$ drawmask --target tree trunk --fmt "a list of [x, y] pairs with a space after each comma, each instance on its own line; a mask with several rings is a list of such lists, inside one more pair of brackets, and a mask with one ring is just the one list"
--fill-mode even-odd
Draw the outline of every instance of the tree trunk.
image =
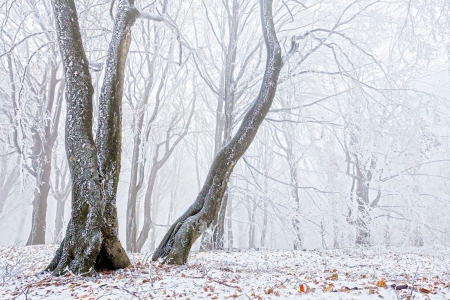
[[97, 141], [95, 145], [92, 134], [93, 88], [88, 66], [88, 61], [83, 48], [74, 1], [53, 0], [57, 34], [67, 83], [66, 93], [67, 105], [66, 130], [66, 149], [72, 181], [72, 217], [68, 225], [65, 237], [47, 270], [59, 276], [68, 270], [76, 274], [89, 274], [95, 269], [115, 269], [127, 267], [131, 263], [118, 238], [117, 210], [115, 204], [115, 199], [120, 167], [121, 135], [121, 102], [125, 63], [131, 39], [130, 30], [138, 14], [137, 10], [125, 0], [119, 1], [111, 42], [108, 51], [105, 78], [100, 98], [99, 128], [97, 134]]
[[14, 168], [8, 172], [8, 156], [3, 156], [2, 158], [1, 156], [0, 185], [0, 217], [1, 215], [4, 207], [6, 203], [6, 201], [10, 193], [13, 188], [16, 181], [19, 175], [19, 171], [18, 168]]
[[[58, 131], [61, 108], [62, 97], [56, 94], [56, 87], [58, 82], [56, 78], [57, 70], [57, 66], [52, 62], [50, 62], [51, 66], [50, 73], [50, 77], [48, 82], [47, 99], [43, 115], [48, 116], [52, 115], [53, 106], [56, 106], [53, 120], [43, 120], [44, 124], [44, 134], [40, 138], [38, 132], [35, 133], [36, 139], [34, 146], [34, 153], [35, 161], [33, 164], [36, 175], [36, 186], [34, 194], [32, 218], [32, 226], [27, 245], [45, 244], [46, 228], [47, 200], [50, 189], [50, 179], [52, 164], [52, 154]], [[64, 81], [61, 81], [61, 88], [64, 89]], [[57, 99], [56, 105], [55, 98]]]
[[51, 162], [45, 153], [41, 159], [45, 160], [43, 164], [38, 167], [37, 173], [37, 177], [36, 181], [38, 186], [35, 188], [34, 195], [33, 207], [32, 216], [32, 226], [30, 234], [27, 241], [26, 245], [32, 245], [45, 244], [46, 223], [47, 201], [50, 189]]
[[232, 223], [233, 225], [232, 218], [232, 211], [233, 213], [232, 206], [232, 200], [233, 199], [229, 198], [227, 200], [227, 233], [228, 249], [232, 249], [233, 247], [233, 228]]
[[[144, 177], [144, 162], [140, 160], [143, 126], [145, 114], [144, 109], [148, 103], [149, 98], [154, 86], [154, 66], [159, 50], [159, 36], [157, 32], [155, 34], [155, 48], [153, 57], [150, 61], [150, 56], [148, 53], [146, 57], [149, 75], [146, 80], [146, 84], [143, 96], [137, 105], [138, 107], [135, 112], [133, 124], [134, 134], [132, 161], [128, 197], [126, 227], [126, 239], [127, 251], [136, 252], [137, 250], [136, 246], [138, 222], [137, 217], [137, 198], [139, 190], [141, 189]], [[156, 116], [159, 107], [159, 103], [157, 100], [152, 116], [148, 123], [152, 123]]]
[[286, 157], [288, 161], [289, 168], [290, 174], [291, 196], [294, 201], [294, 209], [295, 215], [293, 216], [292, 223], [295, 235], [293, 248], [296, 250], [301, 250], [302, 248], [301, 226], [300, 221], [300, 200], [298, 190], [297, 160], [295, 154], [294, 156], [292, 141], [289, 137], [286, 136], [287, 147], [286, 152]]
[[57, 203], [56, 211], [55, 224], [55, 228], [53, 242], [56, 243], [61, 242], [62, 238], [62, 231], [64, 223], [64, 221], [65, 201], [58, 200]]
[[[139, 252], [142, 248], [147, 240], [150, 229], [153, 227], [153, 222], [151, 217], [152, 215], [152, 199], [153, 191], [155, 186], [156, 176], [160, 168], [155, 163], [152, 168], [149, 177], [148, 182], [147, 189], [144, 200], [144, 222], [143, 227], [140, 233], [136, 243], [136, 251]], [[154, 162], [156, 162], [156, 158], [154, 158]]]
[[371, 221], [372, 221], [370, 213], [369, 190], [371, 178], [371, 174], [370, 171], [365, 172], [361, 171], [361, 167], [358, 161], [356, 164], [356, 201], [358, 205], [357, 210], [357, 218], [355, 222], [356, 226], [356, 245], [369, 245], [371, 236]]
[[217, 215], [230, 176], [235, 165], [251, 144], [272, 103], [276, 90], [278, 77], [283, 64], [281, 56], [281, 50], [276, 35], [273, 22], [271, 0], [261, 0], [261, 11], [262, 27], [267, 49], [267, 59], [265, 72], [260, 92], [252, 106], [245, 116], [238, 131], [228, 144], [217, 153], [203, 187], [196, 200], [180, 218], [172, 225], [153, 255], [153, 260], [164, 257], [166, 263], [179, 264], [186, 263], [191, 247], [196, 240], [208, 227]]
[[126, 232], [126, 246], [128, 251], [132, 252], [136, 252], [137, 225], [136, 210], [137, 196], [142, 184], [143, 176], [142, 172], [138, 172], [144, 162], [141, 162], [139, 156], [141, 140], [141, 131], [142, 125], [143, 117], [139, 116], [138, 126], [139, 130], [135, 131], [133, 147], [132, 163], [131, 168], [131, 174], [129, 186], [128, 197], [127, 209]]

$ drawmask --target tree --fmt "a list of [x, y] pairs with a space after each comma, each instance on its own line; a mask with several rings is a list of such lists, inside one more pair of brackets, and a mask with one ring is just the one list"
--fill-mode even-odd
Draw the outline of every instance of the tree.
[[[133, 252], [139, 252], [147, 240], [150, 230], [154, 228], [154, 221], [151, 216], [154, 205], [154, 192], [157, 178], [160, 171], [165, 165], [178, 145], [184, 138], [188, 132], [195, 106], [195, 89], [192, 104], [185, 108], [184, 102], [187, 97], [186, 90], [187, 77], [189, 73], [189, 69], [185, 65], [171, 78], [171, 72], [175, 63], [172, 59], [175, 40], [170, 41], [167, 52], [167, 60], [164, 64], [160, 56], [164, 40], [161, 28], [154, 26], [155, 37], [153, 42], [155, 49], [153, 56], [146, 52], [143, 60], [147, 62], [147, 67], [140, 71], [138, 75], [146, 78], [144, 86], [140, 89], [136, 75], [131, 76], [131, 91], [126, 95], [133, 110], [133, 156], [131, 164], [130, 182], [128, 192], [127, 215], [126, 231], [127, 235], [127, 250]], [[165, 118], [168, 122], [166, 131], [161, 129], [164, 118], [160, 115], [164, 115], [169, 108], [168, 106], [176, 106], [178, 111], [170, 111], [171, 117]], [[138, 194], [145, 184], [145, 169], [150, 169], [146, 183], [145, 196], [140, 200]], [[155, 89], [154, 106], [150, 112], [149, 108], [149, 99], [153, 89]], [[142, 226], [139, 226], [138, 217], [142, 207], [144, 212]], [[130, 68], [138, 69], [141, 64], [139, 60]], [[147, 159], [147, 153], [151, 153], [151, 159]], [[144, 41], [149, 44], [148, 38], [144, 36]], [[185, 110], [190, 110], [190, 114], [186, 114]], [[146, 34], [153, 33], [149, 30]], [[182, 94], [186, 97], [178, 97]], [[134, 104], [133, 98], [137, 98]], [[192, 81], [193, 86], [197, 85]]]
[[267, 51], [267, 58], [264, 76], [259, 94], [244, 118], [237, 132], [231, 139], [229, 143], [222, 147], [215, 157], [203, 187], [196, 200], [181, 217], [176, 220], [164, 237], [151, 259], [165, 258], [165, 262], [173, 264], [182, 264], [186, 263], [191, 247], [196, 240], [210, 225], [217, 215], [221, 205], [223, 196], [227, 186], [228, 180], [236, 164], [251, 144], [272, 103], [276, 90], [278, 78], [283, 65], [280, 46], [275, 31], [272, 12], [272, 0], [260, 0], [262, 29]]
[[131, 41], [129, 32], [139, 12], [127, 1], [119, 1], [113, 35], [109, 49], [104, 81], [100, 97], [99, 124], [95, 144], [92, 132], [93, 89], [88, 60], [84, 50], [74, 1], [52, 0], [55, 17], [56, 27], [66, 81], [67, 116], [66, 121], [66, 149], [72, 181], [72, 217], [68, 225], [66, 235], [47, 270], [59, 275], [69, 270], [78, 274], [90, 273], [95, 268], [105, 268], [114, 269], [126, 267], [131, 263], [119, 240], [117, 230], [117, 213], [115, 205], [115, 197], [120, 169], [121, 133], [121, 100], [126, 56]]
[[[52, 161], [52, 153], [58, 133], [59, 122], [61, 110], [62, 92], [64, 88], [64, 81], [58, 80], [58, 74], [60, 63], [53, 45], [54, 35], [50, 27], [52, 22], [51, 7], [39, 4], [35, 1], [24, 1], [12, 6], [8, 11], [4, 13], [5, 20], [11, 20], [15, 18], [26, 18], [22, 16], [27, 14], [29, 22], [4, 22], [1, 30], [2, 40], [7, 47], [0, 57], [5, 57], [7, 62], [8, 84], [5, 93], [12, 108], [3, 112], [10, 121], [13, 129], [12, 142], [16, 152], [20, 155], [20, 165], [31, 178], [34, 183], [32, 220], [31, 229], [27, 243], [28, 245], [45, 244], [47, 201], [50, 189], [50, 177]], [[20, 35], [24, 37], [19, 40]]]
[[56, 29], [66, 80], [66, 98], [67, 106], [66, 129], [66, 150], [72, 182], [72, 216], [67, 228], [66, 235], [47, 270], [59, 276], [68, 270], [78, 274], [89, 274], [95, 269], [116, 269], [128, 266], [130, 261], [118, 238], [117, 210], [115, 205], [117, 188], [120, 170], [121, 148], [121, 112], [125, 65], [131, 39], [131, 28], [138, 17], [159, 21], [167, 21], [164, 17], [141, 12], [134, 6], [134, 1], [122, 0], [118, 1], [112, 36], [107, 55], [105, 75], [99, 101], [99, 119], [95, 143], [92, 132], [93, 96], [94, 91], [87, 58], [84, 50], [74, 1], [52, 0], [56, 24]]

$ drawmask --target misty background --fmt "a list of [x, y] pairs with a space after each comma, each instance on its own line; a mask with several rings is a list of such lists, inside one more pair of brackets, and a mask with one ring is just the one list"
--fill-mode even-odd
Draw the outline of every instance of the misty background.
[[[235, 168], [228, 185], [223, 242], [225, 248], [311, 249], [349, 247], [359, 245], [446, 247], [450, 246], [450, 106], [449, 56], [450, 52], [450, 9], [448, 1], [319, 1], [275, 0], [273, 10], [277, 35], [284, 52], [288, 52], [293, 41], [299, 42], [298, 50], [287, 60], [281, 74], [274, 102], [253, 143]], [[161, 23], [138, 20], [132, 30], [132, 42], [127, 62], [123, 102], [123, 142], [122, 168], [117, 198], [120, 235], [123, 245], [126, 238], [126, 211], [130, 201], [136, 201], [138, 233], [149, 232], [139, 252], [152, 251], [174, 221], [196, 198], [216, 152], [235, 130], [258, 92], [265, 65], [265, 50], [261, 32], [258, 1], [185, 1], [168, 1], [167, 14], [177, 28]], [[50, 3], [38, 0], [3, 0], [0, 9], [0, 246], [25, 245], [36, 223], [33, 219], [33, 204], [44, 203], [45, 243], [61, 243], [70, 214], [71, 185], [64, 145], [65, 102], [63, 74]], [[89, 60], [97, 99], [113, 23], [110, 16], [110, 1], [81, 1], [76, 1], [84, 46]], [[155, 14], [161, 14], [161, 2], [137, 1], [136, 6]], [[197, 248], [211, 237], [211, 230], [197, 242]]]

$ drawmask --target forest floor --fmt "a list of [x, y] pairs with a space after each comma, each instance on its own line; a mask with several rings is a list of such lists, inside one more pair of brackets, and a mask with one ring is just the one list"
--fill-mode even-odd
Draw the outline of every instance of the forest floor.
[[60, 277], [54, 277], [42, 271], [50, 261], [57, 246], [45, 246], [13, 247], [0, 247], [0, 299], [180, 299], [363, 299], [450, 299], [450, 250], [425, 250], [415, 249], [391, 250], [372, 248], [303, 251], [261, 250], [245, 250], [200, 252], [192, 253], [186, 266], [170, 266], [151, 261], [148, 254], [130, 254], [133, 265], [123, 270], [96, 273], [91, 277], [83, 277], [70, 274]]

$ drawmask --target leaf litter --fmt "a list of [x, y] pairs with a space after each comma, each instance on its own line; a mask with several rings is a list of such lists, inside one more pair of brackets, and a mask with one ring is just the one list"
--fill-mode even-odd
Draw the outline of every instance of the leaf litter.
[[450, 299], [450, 250], [437, 250], [433, 252], [416, 248], [407, 250], [389, 250], [373, 248], [353, 248], [349, 249], [296, 251], [282, 250], [243, 250], [200, 252], [193, 252], [187, 264], [183, 266], [164, 265], [150, 260], [151, 254], [130, 254], [132, 265], [123, 270], [111, 271], [98, 271], [91, 277], [83, 277], [69, 273], [58, 278], [42, 271], [52, 258], [58, 246], [52, 245], [43, 246], [11, 247], [0, 247], [0, 299], [184, 299], [188, 300], [199, 299], [355, 299]]

